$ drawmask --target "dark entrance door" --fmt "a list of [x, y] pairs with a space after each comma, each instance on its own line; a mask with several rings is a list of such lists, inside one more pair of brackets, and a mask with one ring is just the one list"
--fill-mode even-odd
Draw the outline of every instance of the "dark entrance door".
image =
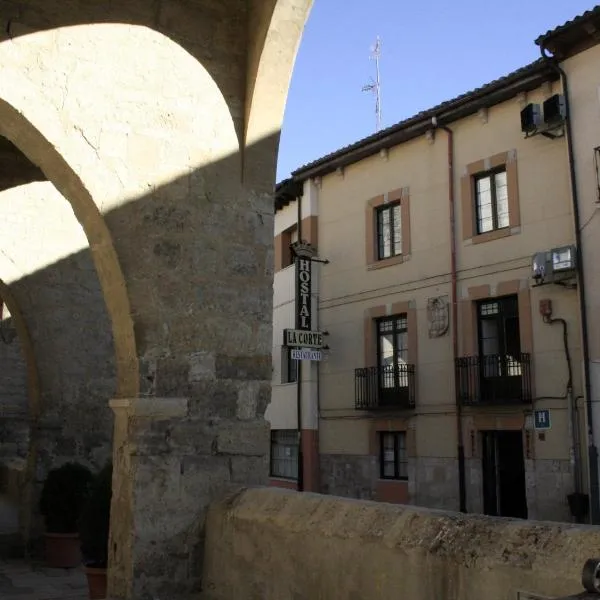
[[525, 468], [522, 435], [522, 431], [484, 431], [482, 435], [482, 444], [484, 513], [488, 515], [527, 519], [527, 508], [525, 478]]

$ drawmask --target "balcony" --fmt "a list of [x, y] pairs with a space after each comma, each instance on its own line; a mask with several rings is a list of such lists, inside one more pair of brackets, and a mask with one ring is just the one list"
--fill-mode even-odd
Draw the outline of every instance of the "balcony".
[[360, 410], [399, 409], [410, 409], [415, 407], [415, 366], [408, 364], [393, 364], [384, 366], [361, 368], [355, 370], [355, 409]]
[[531, 385], [530, 354], [522, 353], [516, 356], [504, 355], [470, 356], [458, 358], [456, 362], [456, 371], [458, 394], [458, 401], [464, 405], [531, 404]]

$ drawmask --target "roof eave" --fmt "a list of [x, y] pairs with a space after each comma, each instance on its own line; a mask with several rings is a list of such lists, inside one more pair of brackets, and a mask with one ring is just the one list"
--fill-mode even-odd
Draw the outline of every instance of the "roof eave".
[[558, 59], [563, 60], [580, 53], [600, 43], [600, 9], [596, 8], [573, 22], [541, 35], [535, 40], [535, 44], [550, 51]]
[[484, 90], [480, 93], [457, 101], [455, 105], [442, 108], [438, 110], [432, 109], [403, 124], [384, 137], [372, 141], [346, 151], [341, 151], [317, 164], [310, 165], [306, 168], [300, 168], [293, 172], [292, 176], [295, 180], [302, 181], [311, 178], [326, 175], [341, 167], [345, 167], [373, 155], [382, 150], [393, 147], [422, 135], [432, 128], [431, 118], [435, 116], [440, 124], [449, 124], [473, 114], [482, 108], [487, 108], [505, 101], [524, 91], [534, 89], [549, 80], [554, 80], [558, 78], [556, 72], [549, 66], [542, 64], [532, 72], [523, 75], [514, 81], [501, 84], [498, 88], [490, 90]]

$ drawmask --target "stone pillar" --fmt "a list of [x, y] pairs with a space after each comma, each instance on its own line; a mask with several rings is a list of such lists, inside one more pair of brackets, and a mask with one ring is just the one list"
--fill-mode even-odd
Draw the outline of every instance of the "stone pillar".
[[[269, 392], [268, 387], [257, 382], [239, 382], [222, 383], [221, 407], [215, 406], [213, 416], [199, 415], [192, 399], [146, 397], [110, 401], [115, 414], [115, 465], [113, 478], [112, 531], [109, 551], [110, 560], [109, 597], [116, 599], [166, 598], [174, 600], [200, 592], [204, 536], [203, 532], [206, 509], [211, 499], [235, 487], [251, 484], [265, 484], [267, 480], [268, 424], [261, 418], [256, 418], [257, 406], [265, 402]], [[197, 368], [194, 373], [214, 381], [214, 372]], [[229, 418], [219, 417], [218, 412], [229, 413]]]

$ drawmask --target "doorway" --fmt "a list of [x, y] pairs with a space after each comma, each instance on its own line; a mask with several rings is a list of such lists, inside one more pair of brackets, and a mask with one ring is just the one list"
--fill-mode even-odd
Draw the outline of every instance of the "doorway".
[[522, 431], [482, 431], [482, 462], [484, 513], [487, 515], [527, 519], [528, 514], [526, 493], [525, 468]]

